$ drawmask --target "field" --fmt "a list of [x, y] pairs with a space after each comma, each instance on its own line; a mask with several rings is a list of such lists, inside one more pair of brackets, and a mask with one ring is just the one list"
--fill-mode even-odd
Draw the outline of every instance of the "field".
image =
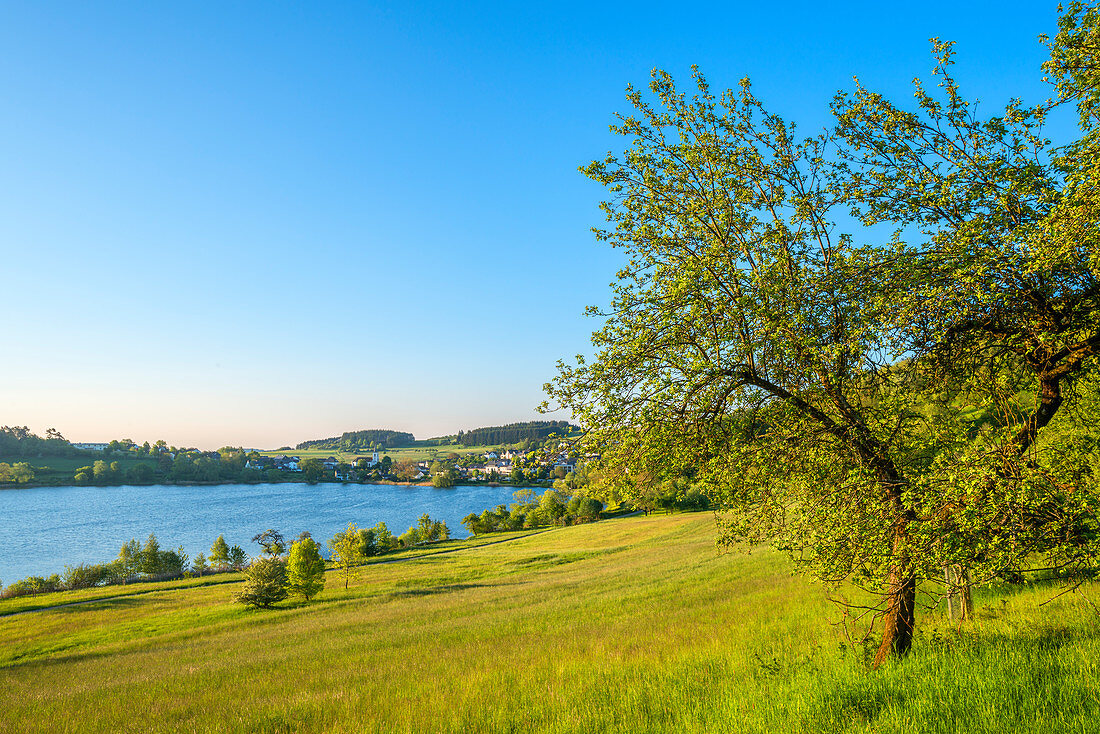
[[[952, 631], [935, 613], [922, 615], [914, 654], [877, 672], [866, 669], [864, 648], [848, 641], [821, 589], [790, 573], [788, 564], [771, 551], [717, 555], [712, 517], [702, 514], [626, 518], [532, 534], [504, 542], [395, 563], [377, 563], [361, 568], [346, 592], [339, 572], [329, 571], [326, 590], [312, 604], [286, 603], [274, 611], [248, 611], [228, 601], [238, 583], [229, 575], [176, 583], [184, 588], [123, 586], [129, 596], [0, 618], [0, 731], [645, 732], [1051, 732], [1094, 732], [1100, 708], [1098, 616], [1085, 596], [1099, 590], [1092, 585], [1038, 607], [1058, 592], [1044, 587], [1010, 587], [979, 594], [977, 619], [965, 632]], [[26, 600], [0, 601], [0, 616], [25, 607]], [[98, 590], [60, 595], [65, 602], [104, 592]]]

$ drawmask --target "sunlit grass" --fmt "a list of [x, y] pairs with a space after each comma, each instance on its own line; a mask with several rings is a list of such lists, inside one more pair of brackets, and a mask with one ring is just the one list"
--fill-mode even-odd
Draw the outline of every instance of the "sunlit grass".
[[157, 591], [32, 614], [0, 617], [0, 730], [67, 731], [605, 732], [888, 731], [918, 732], [1093, 731], [1099, 713], [1097, 616], [1080, 591], [1037, 608], [1055, 592], [1044, 588], [998, 590], [981, 596], [978, 619], [962, 634], [934, 615], [924, 616], [914, 655], [877, 672], [866, 669], [862, 647], [848, 645], [821, 589], [792, 574], [780, 556], [769, 551], [721, 555], [714, 550], [712, 518], [705, 513], [608, 521], [400, 563], [376, 564], [360, 569], [345, 592], [340, 575], [329, 573], [327, 588], [313, 604], [288, 603], [271, 612], [249, 611], [229, 602], [234, 584]]

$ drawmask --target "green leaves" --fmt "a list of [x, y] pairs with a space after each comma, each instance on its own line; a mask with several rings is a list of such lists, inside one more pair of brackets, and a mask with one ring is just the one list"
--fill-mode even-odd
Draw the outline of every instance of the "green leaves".
[[[917, 82], [911, 110], [861, 86], [835, 97], [836, 131], [800, 140], [793, 125], [766, 111], [747, 83], [717, 96], [696, 69], [694, 95], [681, 93], [668, 73], [654, 71], [648, 95], [629, 88], [630, 114], [621, 114], [611, 131], [626, 138], [623, 149], [581, 169], [609, 190], [597, 238], [623, 250], [627, 264], [617, 277], [605, 323], [593, 335], [596, 357], [560, 365], [548, 397], [582, 422], [591, 451], [599, 453], [605, 492], [645, 502], [655, 488], [686, 480], [706, 487], [722, 514], [722, 542], [772, 540], [823, 580], [851, 578], [884, 594], [893, 613], [912, 604], [897, 597], [918, 575], [939, 579], [944, 565], [972, 566], [980, 579], [1014, 572], [1040, 556], [1062, 565], [1091, 564], [1097, 495], [1088, 452], [1054, 462], [1056, 440], [1067, 435], [1060, 411], [1085, 405], [1072, 385], [1093, 384], [1100, 338], [1100, 140], [1094, 139], [1096, 66], [1091, 57], [1100, 9], [1076, 2], [1068, 7], [1047, 68], [1059, 76], [1059, 99], [1033, 108], [1011, 99], [1002, 114], [981, 120], [952, 75], [953, 45], [933, 40], [935, 88]], [[1056, 150], [1041, 132], [1050, 104], [1079, 101], [1085, 135], [1079, 143]], [[872, 229], [839, 230], [846, 213]], [[884, 223], [894, 231], [885, 241], [878, 233]]]

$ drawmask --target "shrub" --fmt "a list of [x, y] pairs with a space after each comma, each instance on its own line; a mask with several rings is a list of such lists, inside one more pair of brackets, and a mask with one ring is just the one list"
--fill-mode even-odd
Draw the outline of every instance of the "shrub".
[[108, 582], [116, 575], [111, 564], [80, 564], [76, 566], [66, 566], [62, 578], [62, 585], [67, 589], [71, 590], [95, 587]]
[[269, 608], [288, 597], [287, 581], [287, 571], [285, 563], [280, 558], [261, 558], [253, 563], [245, 572], [245, 586], [235, 598], [237, 602], [257, 608]]

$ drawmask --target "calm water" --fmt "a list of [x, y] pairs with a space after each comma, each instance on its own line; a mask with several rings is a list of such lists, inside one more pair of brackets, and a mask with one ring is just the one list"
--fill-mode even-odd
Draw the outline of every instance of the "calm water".
[[380, 485], [281, 483], [277, 484], [198, 486], [46, 487], [0, 491], [0, 579], [5, 585], [28, 576], [61, 573], [66, 565], [104, 562], [116, 559], [120, 546], [133, 537], [143, 542], [154, 531], [163, 550], [182, 545], [192, 559], [199, 553], [209, 554], [210, 543], [222, 533], [229, 545], [239, 545], [252, 556], [260, 551], [250, 538], [268, 528], [280, 530], [289, 541], [305, 530], [322, 544], [350, 521], [367, 528], [382, 520], [396, 536], [406, 530], [424, 513], [445, 521], [454, 537], [469, 535], [459, 521], [466, 515], [512, 501], [513, 487], [463, 486], [450, 489]]

